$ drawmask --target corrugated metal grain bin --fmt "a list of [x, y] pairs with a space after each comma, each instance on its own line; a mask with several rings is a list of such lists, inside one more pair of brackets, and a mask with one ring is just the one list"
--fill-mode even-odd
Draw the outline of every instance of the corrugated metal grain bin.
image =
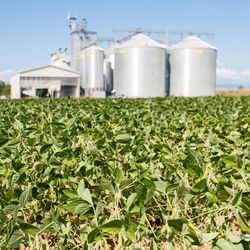
[[161, 44], [142, 34], [138, 34], [133, 37], [115, 50], [114, 84], [114, 91], [116, 91], [116, 96], [135, 97], [165, 97], [167, 92], [166, 79], [166, 48]]
[[171, 48], [170, 59], [170, 95], [175, 96], [193, 97], [204, 96], [215, 96], [216, 67], [216, 56], [217, 52], [216, 48], [203, 41], [196, 37], [190, 36], [175, 45]]
[[96, 46], [92, 46], [90, 47], [85, 49], [81, 52], [80, 57], [80, 77], [81, 87], [85, 89], [85, 90], [89, 90], [90, 89], [94, 91], [103, 91], [104, 89], [103, 65], [104, 55], [104, 50], [101, 48]]

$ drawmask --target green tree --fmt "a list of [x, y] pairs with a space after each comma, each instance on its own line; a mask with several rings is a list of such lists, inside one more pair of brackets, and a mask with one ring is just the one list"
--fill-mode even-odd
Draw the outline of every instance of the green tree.
[[0, 95], [9, 96], [10, 94], [10, 84], [7, 83], [3, 81], [0, 81]]
[[10, 95], [10, 84], [6, 84], [2, 89], [1, 91], [1, 95], [8, 96]]
[[3, 87], [4, 89], [5, 83], [4, 81], [0, 81], [0, 92], [1, 94]]

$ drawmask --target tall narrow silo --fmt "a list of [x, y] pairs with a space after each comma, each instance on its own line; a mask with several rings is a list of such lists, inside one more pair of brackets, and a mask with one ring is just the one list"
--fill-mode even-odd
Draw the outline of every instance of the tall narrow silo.
[[80, 34], [78, 30], [76, 18], [71, 17], [67, 20], [69, 21], [69, 25], [71, 30], [71, 68], [76, 71], [79, 71], [79, 56], [81, 48], [81, 41]]
[[104, 54], [104, 50], [100, 47], [95, 46], [91, 46], [91, 47], [85, 49], [81, 52], [80, 57], [80, 77], [81, 87], [85, 89], [85, 93], [91, 93], [95, 91], [104, 91], [103, 66]]
[[204, 96], [215, 96], [216, 67], [216, 59], [217, 49], [213, 46], [209, 44], [194, 36], [190, 36], [175, 45], [171, 48], [170, 59], [170, 95], [175, 96], [193, 97]]
[[80, 24], [75, 17], [68, 17], [68, 21], [70, 29], [71, 39], [71, 67], [74, 71], [78, 71], [79, 73], [80, 67], [80, 62], [79, 57], [81, 49], [90, 46], [90, 44], [92, 44], [96, 43], [97, 39], [97, 33], [92, 31], [88, 31], [86, 30], [87, 26], [87, 18], [83, 18]]
[[115, 57], [114, 80], [114, 91], [116, 91], [116, 96], [135, 97], [162, 97], [166, 96], [167, 89], [166, 88], [166, 50], [163, 45], [162, 45], [143, 34], [136, 35], [116, 49]]
[[170, 65], [169, 60], [171, 47], [170, 47], [166, 45], [165, 44], [166, 54], [166, 95], [169, 96], [170, 92]]
[[113, 88], [112, 83], [113, 83], [112, 79], [112, 75], [111, 62], [107, 60], [104, 60], [103, 65], [104, 82], [104, 87], [106, 92], [107, 90], [107, 93], [110, 93], [111, 92]]

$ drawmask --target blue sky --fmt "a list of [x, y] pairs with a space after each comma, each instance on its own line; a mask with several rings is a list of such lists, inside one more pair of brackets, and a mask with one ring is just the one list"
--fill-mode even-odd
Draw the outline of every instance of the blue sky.
[[67, 13], [88, 18], [88, 30], [98, 31], [98, 36], [113, 36], [112, 28], [139, 28], [185, 30], [197, 32], [216, 32], [216, 47], [218, 48], [217, 81], [218, 87], [222, 84], [234, 87], [240, 84], [250, 87], [250, 0], [153, 0], [134, 0], [118, 1], [110, 0], [102, 1], [93, 0], [89, 1], [79, 0], [0, 0], [0, 80], [8, 80], [9, 76], [16, 71], [48, 64], [50, 60], [50, 54], [54, 52], [59, 48], [70, 47], [70, 39], [67, 21]]

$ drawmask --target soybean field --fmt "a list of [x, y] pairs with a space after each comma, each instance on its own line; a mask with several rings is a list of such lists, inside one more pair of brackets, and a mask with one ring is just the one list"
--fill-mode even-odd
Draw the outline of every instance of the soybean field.
[[250, 235], [250, 155], [250, 97], [168, 98], [138, 99], [64, 99], [0, 100], [0, 249], [34, 249], [215, 249], [249, 249]]

